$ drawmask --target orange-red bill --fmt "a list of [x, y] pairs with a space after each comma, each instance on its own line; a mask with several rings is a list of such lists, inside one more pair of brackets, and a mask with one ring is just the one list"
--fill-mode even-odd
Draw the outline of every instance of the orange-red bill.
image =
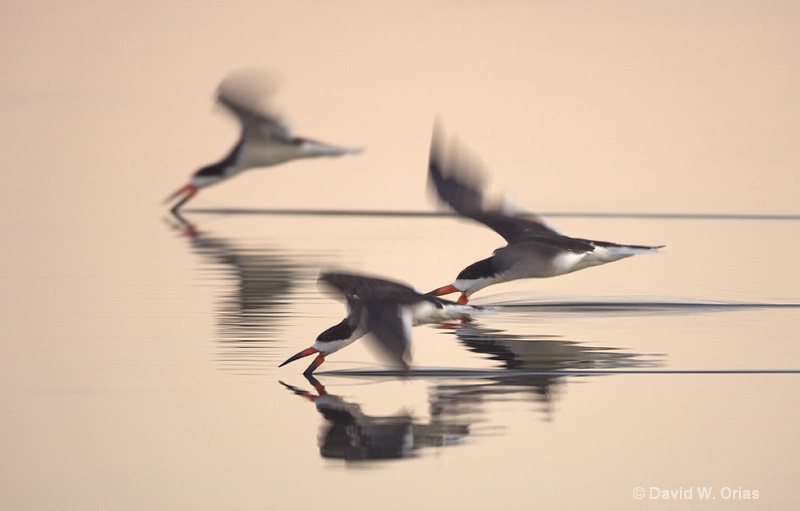
[[187, 200], [195, 194], [197, 193], [197, 187], [191, 184], [186, 184], [163, 200], [162, 204], [165, 204], [171, 201], [184, 194], [186, 194], [186, 198]]
[[296, 354], [288, 359], [278, 366], [281, 367], [289, 363], [299, 359], [319, 352], [316, 348], [310, 347]]
[[432, 293], [436, 296], [440, 296], [453, 293], [455, 292], [459, 292], [461, 291], [451, 284], [444, 286], [437, 289]]

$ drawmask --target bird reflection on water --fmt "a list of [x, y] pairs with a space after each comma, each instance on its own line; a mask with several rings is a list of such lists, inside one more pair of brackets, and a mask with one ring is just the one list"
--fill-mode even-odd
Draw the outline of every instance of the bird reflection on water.
[[274, 364], [270, 357], [274, 342], [281, 339], [283, 328], [292, 315], [291, 303], [298, 288], [316, 281], [316, 272], [312, 254], [298, 255], [280, 248], [260, 246], [246, 246], [240, 241], [210, 234], [199, 229], [179, 215], [175, 215], [172, 227], [189, 240], [191, 250], [202, 257], [204, 270], [214, 277], [230, 282], [219, 294], [216, 314], [218, 326], [217, 340], [220, 346], [218, 357], [223, 367], [242, 372], [260, 372]]
[[431, 387], [431, 407], [438, 406], [443, 414], [452, 413], [463, 414], [465, 410], [474, 410], [480, 405], [494, 401], [522, 400], [540, 403], [547, 419], [552, 418], [553, 406], [559, 395], [559, 389], [566, 379], [565, 371], [577, 371], [591, 369], [632, 369], [653, 368], [662, 365], [660, 355], [648, 355], [633, 353], [619, 348], [596, 346], [549, 335], [520, 335], [484, 327], [477, 323], [465, 323], [455, 329], [454, 334], [467, 349], [499, 363], [501, 371], [480, 380], [468, 383], [438, 384]]
[[[342, 459], [347, 461], [396, 459], [417, 456], [423, 448], [458, 445], [469, 435], [485, 436], [498, 433], [502, 428], [487, 426], [491, 421], [489, 404], [514, 400], [540, 404], [545, 420], [552, 419], [561, 384], [569, 377], [563, 371], [587, 369], [616, 369], [649, 368], [661, 366], [660, 356], [636, 354], [619, 348], [595, 346], [550, 336], [522, 336], [484, 327], [470, 321], [449, 330], [470, 350], [500, 363], [497, 370], [485, 372], [486, 376], [478, 377], [479, 372], [463, 371], [463, 377], [456, 377], [457, 371], [413, 370], [406, 377], [429, 379], [428, 396], [429, 419], [406, 412], [383, 416], [366, 415], [355, 401], [332, 394], [313, 376], [306, 375], [315, 393], [281, 382], [287, 389], [313, 402], [325, 421], [318, 440], [322, 457]], [[375, 377], [373, 372], [346, 371], [329, 371], [332, 376]], [[383, 371], [384, 376], [394, 374], [390, 371]], [[476, 431], [474, 426], [477, 422], [482, 426]]]
[[406, 411], [391, 415], [374, 416], [363, 413], [360, 405], [337, 395], [329, 394], [323, 385], [311, 375], [305, 376], [315, 389], [315, 394], [281, 382], [288, 390], [315, 403], [317, 410], [326, 420], [319, 438], [319, 446], [322, 457], [340, 459], [351, 461], [401, 459], [415, 456], [419, 450], [428, 447], [438, 447], [457, 444], [469, 434], [469, 424], [459, 420], [443, 421], [433, 416], [429, 422], [423, 422]]
[[523, 370], [535, 372], [587, 369], [623, 369], [655, 367], [659, 366], [658, 356], [637, 354], [619, 348], [596, 346], [575, 341], [562, 339], [553, 335], [524, 335], [507, 333], [499, 329], [491, 329], [476, 323], [464, 323], [456, 328], [454, 332], [459, 341], [470, 351], [487, 356], [491, 359], [501, 362], [503, 368], [513, 370]]

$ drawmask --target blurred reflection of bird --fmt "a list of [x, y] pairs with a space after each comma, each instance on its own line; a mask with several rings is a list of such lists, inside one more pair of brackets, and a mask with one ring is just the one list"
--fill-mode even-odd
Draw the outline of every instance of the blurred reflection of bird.
[[568, 340], [552, 335], [531, 334], [521, 335], [483, 326], [475, 322], [460, 325], [453, 332], [468, 350], [497, 362], [502, 369], [493, 375], [472, 381], [435, 383], [430, 390], [431, 409], [435, 409], [441, 418], [480, 416], [489, 402], [518, 400], [539, 403], [547, 421], [551, 420], [554, 413], [554, 404], [560, 398], [568, 373], [574, 373], [576, 378], [582, 371], [591, 369], [616, 370], [655, 368], [663, 365], [662, 355], [636, 353], [620, 348]]
[[321, 455], [326, 458], [343, 459], [349, 461], [400, 459], [415, 456], [418, 450], [427, 447], [437, 447], [457, 444], [469, 434], [469, 424], [459, 419], [443, 421], [433, 418], [427, 422], [422, 422], [411, 414], [403, 411], [395, 414], [378, 416], [365, 414], [360, 405], [340, 396], [329, 394], [314, 376], [305, 376], [316, 390], [316, 395], [283, 382], [279, 382], [294, 393], [315, 403], [317, 410], [326, 420], [326, 426], [319, 436], [319, 444]]
[[461, 292], [458, 302], [466, 304], [473, 293], [488, 286], [517, 279], [554, 277], [586, 268], [611, 262], [637, 254], [654, 252], [663, 246], [624, 245], [608, 242], [568, 237], [561, 234], [540, 216], [520, 216], [507, 211], [507, 205], [487, 205], [482, 190], [482, 179], [479, 166], [461, 151], [447, 157], [439, 127], [435, 126], [429, 161], [429, 177], [440, 200], [447, 204], [459, 214], [482, 223], [494, 230], [505, 239], [507, 245], [494, 251], [491, 257], [475, 262], [462, 270], [451, 284], [436, 289], [432, 293], [438, 296], [456, 292]]
[[168, 215], [171, 227], [188, 240], [191, 251], [198, 256], [203, 278], [212, 278], [216, 282], [215, 315], [218, 325], [217, 340], [219, 361], [224, 368], [245, 373], [260, 372], [276, 348], [277, 341], [284, 339], [286, 322], [293, 316], [292, 303], [297, 292], [315, 281], [319, 262], [314, 251], [305, 250], [301, 252], [288, 250], [282, 247], [233, 236], [220, 236], [188, 222], [179, 215]]
[[486, 356], [502, 364], [505, 369], [527, 372], [553, 372], [589, 369], [623, 369], [656, 367], [660, 365], [659, 355], [634, 353], [624, 349], [562, 339], [554, 335], [519, 335], [475, 324], [462, 324], [453, 331], [457, 337], [470, 351]]
[[314, 354], [319, 354], [303, 374], [309, 375], [324, 362], [325, 357], [347, 346], [368, 333], [380, 350], [393, 362], [408, 371], [410, 359], [411, 327], [423, 323], [435, 323], [455, 319], [463, 319], [484, 309], [460, 304], [420, 293], [401, 283], [373, 277], [344, 273], [325, 272], [320, 275], [319, 282], [346, 299], [349, 313], [340, 323], [322, 332], [312, 346], [296, 354], [281, 364], [282, 366], [300, 358]]
[[218, 162], [200, 169], [192, 177], [189, 182], [165, 199], [164, 203], [182, 197], [171, 209], [175, 213], [201, 189], [229, 178], [249, 168], [272, 166], [295, 159], [322, 156], [334, 156], [359, 153], [361, 148], [337, 147], [309, 139], [294, 136], [290, 127], [270, 106], [267, 101], [275, 90], [275, 79], [263, 71], [247, 71], [232, 74], [225, 78], [218, 89], [217, 101], [238, 118], [242, 128], [241, 135], [237, 143], [225, 158]]

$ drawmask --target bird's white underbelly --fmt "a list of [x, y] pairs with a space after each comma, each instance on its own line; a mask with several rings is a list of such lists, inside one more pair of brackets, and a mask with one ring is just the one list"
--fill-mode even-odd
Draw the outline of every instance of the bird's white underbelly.
[[555, 276], [569, 273], [578, 269], [581, 268], [586, 259], [587, 253], [576, 253], [568, 251], [565, 251], [554, 258], [551, 265], [552, 275], [543, 275], [546, 277]]
[[249, 147], [240, 154], [239, 165], [242, 169], [246, 168], [267, 166], [274, 165], [294, 159], [305, 155], [302, 145], [287, 144], [285, 145], [269, 145], [253, 146]]
[[543, 260], [534, 258], [530, 259], [523, 259], [516, 264], [512, 265], [509, 269], [503, 276], [502, 280], [506, 281], [523, 278], [547, 278], [565, 274], [580, 268], [586, 254], [564, 251], [551, 259]]
[[413, 324], [416, 325], [431, 323], [435, 323], [469, 316], [474, 310], [471, 306], [458, 304], [454, 305], [446, 305], [442, 307], [438, 307], [434, 304], [428, 301], [424, 301], [414, 305], [413, 314]]

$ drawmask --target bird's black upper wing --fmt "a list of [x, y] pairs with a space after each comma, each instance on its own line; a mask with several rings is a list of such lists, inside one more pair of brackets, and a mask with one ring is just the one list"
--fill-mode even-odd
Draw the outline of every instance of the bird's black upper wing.
[[276, 78], [260, 71], [233, 73], [224, 79], [217, 90], [217, 101], [235, 115], [240, 121], [243, 127], [244, 136], [253, 139], [289, 141], [293, 138], [289, 125], [283, 120], [279, 114], [271, 109], [267, 100], [274, 94], [276, 87]]
[[367, 302], [372, 301], [391, 300], [399, 304], [410, 304], [419, 299], [421, 295], [412, 288], [400, 282], [374, 277], [357, 274], [340, 272], [322, 272], [318, 279], [321, 284], [325, 284], [328, 288], [347, 297], [356, 297]]
[[381, 354], [385, 355], [391, 362], [407, 369], [411, 361], [410, 349], [412, 321], [410, 310], [391, 300], [373, 300], [363, 302], [366, 325], [371, 335], [371, 338]]
[[518, 216], [506, 213], [499, 207], [487, 207], [483, 191], [485, 180], [479, 165], [463, 151], [457, 150], [446, 158], [440, 129], [436, 126], [433, 134], [429, 162], [429, 179], [439, 199], [461, 215], [483, 223], [495, 231], [510, 243], [529, 236], [539, 236], [558, 235], [557, 231], [546, 223], [544, 219], [536, 215]]

